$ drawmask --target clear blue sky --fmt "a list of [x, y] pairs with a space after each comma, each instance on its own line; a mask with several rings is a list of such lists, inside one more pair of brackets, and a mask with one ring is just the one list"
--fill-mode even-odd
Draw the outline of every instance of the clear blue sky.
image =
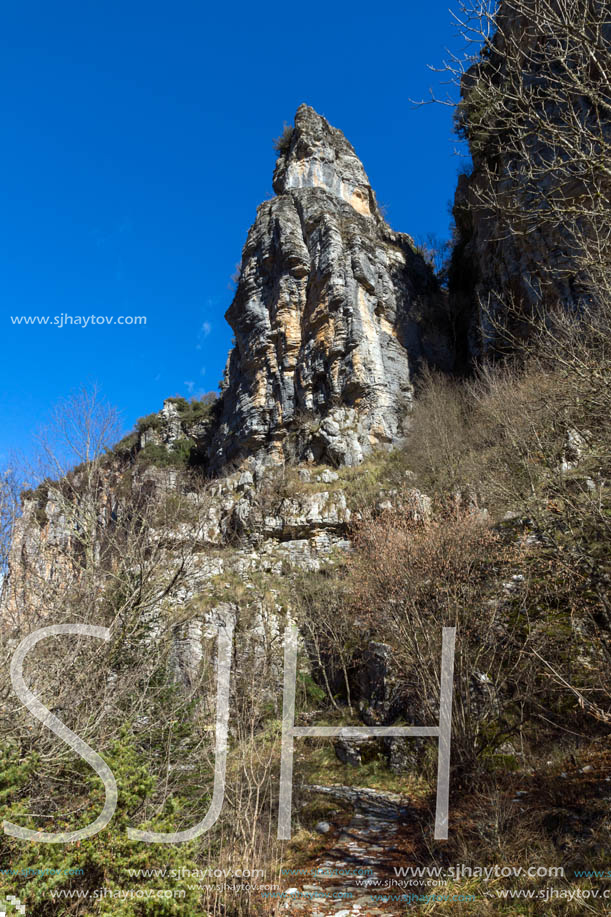
[[[449, 109], [434, 105], [415, 110], [408, 99], [425, 96], [441, 79], [426, 68], [443, 60], [445, 47], [458, 48], [447, 0], [356, 5], [348, 2], [217, 3], [146, 0], [59, 0], [51, 2], [4, 3], [0, 17], [1, 171], [0, 279], [2, 328], [0, 463], [10, 449], [28, 449], [31, 432], [57, 400], [82, 383], [97, 381], [105, 397], [122, 411], [126, 429], [140, 416], [160, 408], [165, 396], [216, 389], [232, 337], [223, 315], [232, 298], [231, 278], [258, 204], [270, 194], [275, 155], [271, 143], [302, 101], [309, 103], [345, 133], [361, 158], [393, 228], [421, 237], [430, 232], [446, 236], [458, 165]], [[19, 327], [11, 325], [10, 315], [60, 315], [147, 315], [146, 327]]]

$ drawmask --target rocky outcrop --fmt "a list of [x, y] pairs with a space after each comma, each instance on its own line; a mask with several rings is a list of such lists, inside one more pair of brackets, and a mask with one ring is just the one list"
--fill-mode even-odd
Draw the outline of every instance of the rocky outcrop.
[[68, 609], [79, 583], [91, 577], [94, 569], [101, 575], [106, 569], [104, 555], [106, 547], [104, 534], [112, 524], [120, 502], [116, 494], [120, 476], [115, 469], [106, 469], [105, 473], [88, 474], [87, 466], [81, 466], [58, 481], [45, 480], [36, 490], [22, 492], [22, 510], [13, 528], [6, 574], [0, 585], [0, 628], [16, 630], [38, 618], [45, 618], [51, 609]]
[[[178, 468], [126, 464], [121, 471], [115, 462], [99, 472], [91, 493], [77, 474], [69, 481], [44, 484], [24, 497], [22, 513], [15, 526], [7, 570], [0, 596], [0, 621], [8, 628], [17, 630], [23, 621], [57, 614], [58, 607], [67, 608], [78, 583], [94, 574], [101, 581], [113, 564], [117, 564], [126, 533], [137, 565], [136, 543], [146, 552], [159, 551], [158, 563], [170, 577], [177, 564], [188, 567], [188, 587], [181, 590], [180, 605], [206, 590], [212, 579], [223, 575], [229, 579], [260, 572], [274, 576], [292, 570], [317, 570], [333, 551], [347, 549], [351, 512], [344, 491], [324, 484], [336, 484], [337, 474], [328, 470], [314, 480], [287, 482], [283, 473], [267, 467], [255, 476], [249, 470], [235, 472], [204, 484]], [[166, 434], [162, 428], [154, 431], [156, 446]], [[229, 545], [234, 546], [229, 556], [217, 553]], [[85, 554], [92, 555], [88, 571]]]
[[244, 249], [237, 292], [226, 316], [235, 333], [235, 345], [228, 360], [223, 389], [223, 411], [211, 450], [211, 464], [218, 469], [230, 460], [254, 454], [276, 462], [289, 456], [356, 465], [373, 445], [395, 442], [402, 435], [404, 418], [412, 398], [412, 376], [423, 358], [450, 367], [453, 357], [445, 320], [445, 303], [431, 270], [415, 250], [410, 237], [392, 231], [383, 219], [362, 164], [343, 134], [305, 104], [297, 110], [295, 125], [278, 158], [274, 176], [275, 198], [260, 205]]

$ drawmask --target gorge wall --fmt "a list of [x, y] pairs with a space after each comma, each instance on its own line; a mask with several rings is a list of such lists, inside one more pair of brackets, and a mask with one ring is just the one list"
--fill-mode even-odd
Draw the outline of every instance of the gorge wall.
[[611, 158], [611, 88], [608, 75], [611, 64], [611, 25], [601, 3], [568, 6], [554, 2], [543, 4], [533, 0], [511, 0], [500, 4], [480, 54], [461, 79], [461, 98], [455, 114], [458, 132], [468, 143], [473, 169], [459, 177], [453, 209], [456, 228], [449, 280], [451, 307], [463, 332], [464, 355], [471, 360], [510, 349], [530, 334], [530, 317], [545, 318], [558, 309], [561, 313], [578, 315], [595, 304], [596, 308], [609, 299], [608, 265], [611, 257], [608, 229], [610, 216], [611, 186], [608, 164]]

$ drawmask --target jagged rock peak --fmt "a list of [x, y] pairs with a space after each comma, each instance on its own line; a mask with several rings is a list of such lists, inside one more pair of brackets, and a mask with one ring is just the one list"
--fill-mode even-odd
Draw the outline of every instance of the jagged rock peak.
[[223, 388], [222, 413], [209, 451], [211, 470], [221, 470], [229, 460], [283, 461], [288, 458], [356, 465], [373, 446], [395, 443], [403, 432], [404, 420], [412, 398], [412, 374], [423, 357], [447, 368], [451, 358], [444, 322], [444, 299], [431, 269], [416, 251], [409, 236], [392, 231], [381, 216], [362, 164], [343, 134], [308, 106], [299, 107], [292, 132], [285, 132], [274, 176], [275, 197], [260, 205], [244, 247], [236, 296], [225, 315], [235, 334], [235, 345], [229, 356]]
[[296, 112], [293, 130], [278, 158], [273, 179], [273, 189], [279, 195], [291, 190], [310, 187], [323, 188], [350, 204], [359, 213], [381, 219], [375, 196], [363, 166], [351, 145], [341, 131], [331, 126], [327, 120], [306, 104], [302, 104]]

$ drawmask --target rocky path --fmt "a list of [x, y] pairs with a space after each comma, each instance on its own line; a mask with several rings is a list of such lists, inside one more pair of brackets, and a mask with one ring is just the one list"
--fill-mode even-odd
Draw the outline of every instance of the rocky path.
[[398, 917], [405, 913], [407, 903], [401, 896], [409, 893], [418, 894], [423, 890], [415, 885], [405, 889], [396, 885], [397, 877], [394, 867], [404, 866], [414, 859], [408, 856], [413, 847], [414, 828], [417, 823], [416, 813], [401, 796], [365, 788], [338, 786], [311, 786], [308, 790], [336, 798], [353, 806], [354, 814], [349, 824], [342, 829], [333, 846], [313, 865], [310, 873], [286, 887], [284, 900], [279, 912], [310, 917]]

